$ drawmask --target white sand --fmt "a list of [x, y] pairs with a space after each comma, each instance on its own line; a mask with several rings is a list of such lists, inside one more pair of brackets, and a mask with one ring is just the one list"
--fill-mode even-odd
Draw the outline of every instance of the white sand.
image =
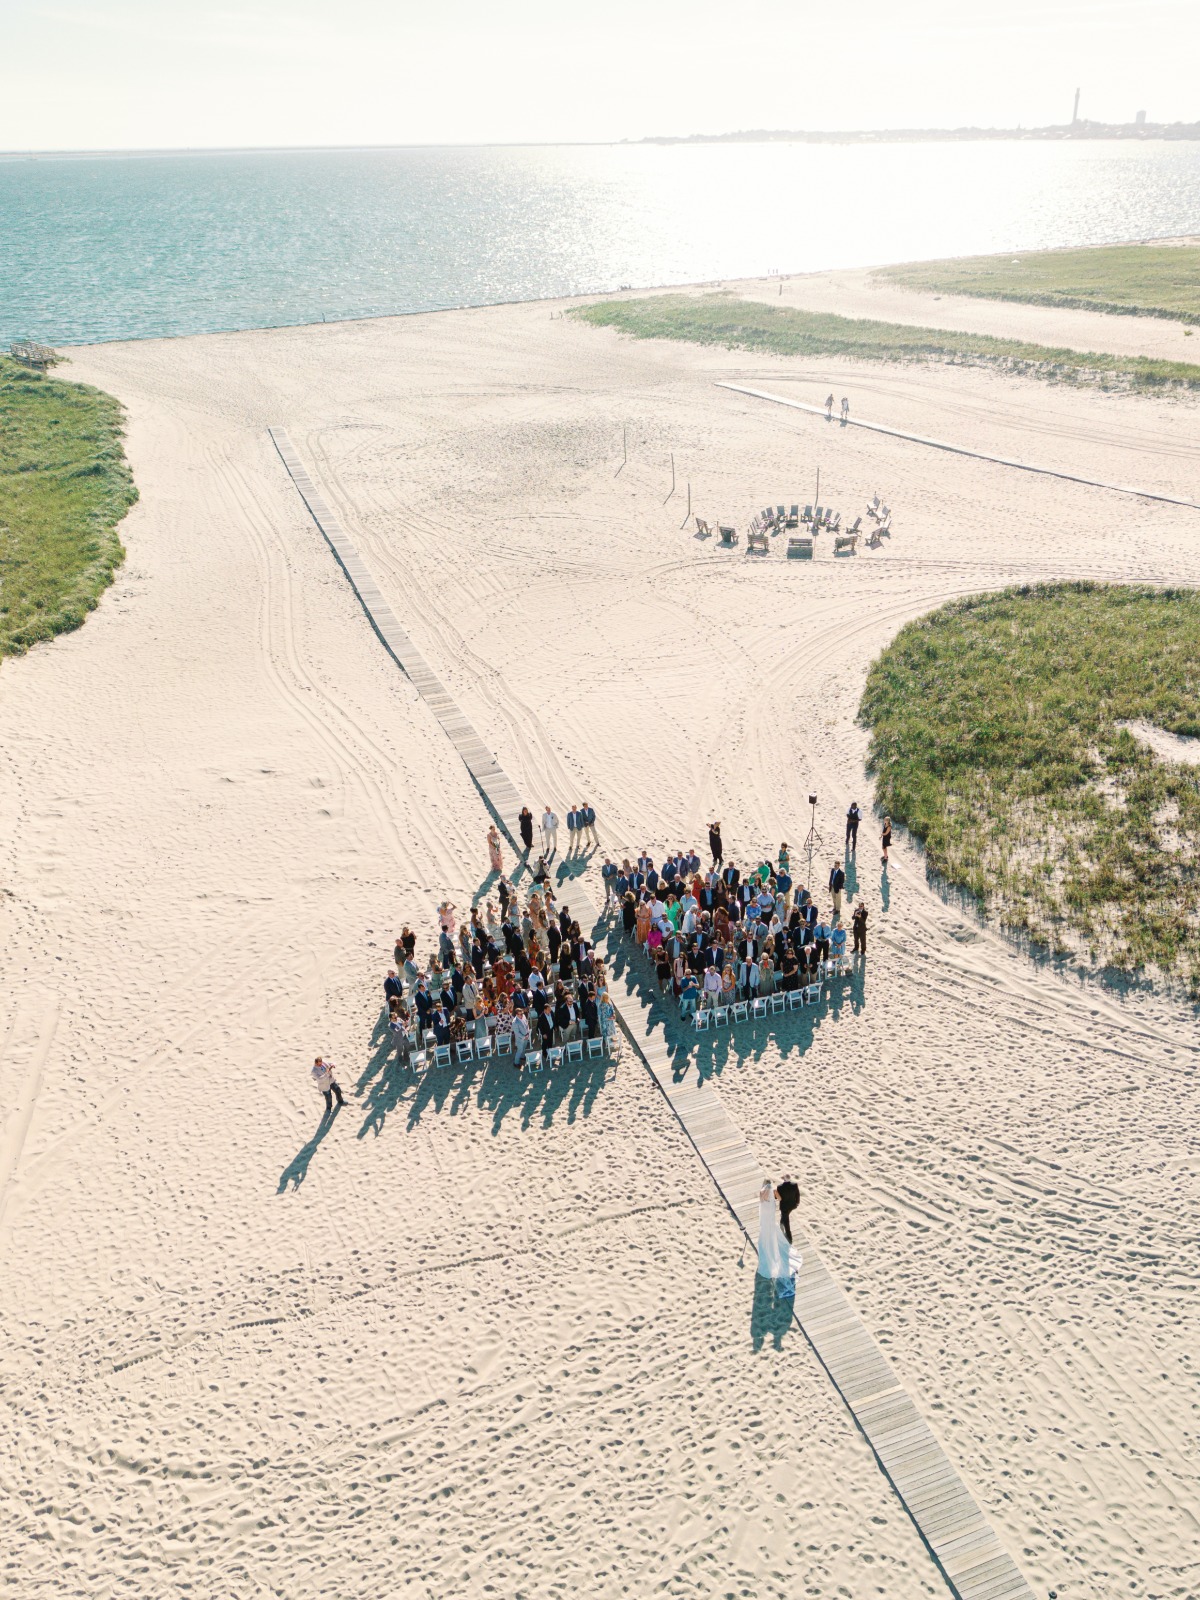
[[[23, 1596], [786, 1596], [941, 1596], [945, 1587], [799, 1333], [754, 1324], [752, 1259], [656, 1089], [629, 1057], [610, 1081], [389, 1083], [370, 1041], [394, 934], [483, 878], [485, 815], [458, 759], [374, 637], [264, 435], [284, 423], [404, 623], [534, 807], [591, 797], [606, 845], [675, 847], [720, 813], [733, 854], [800, 840], [812, 785], [831, 845], [847, 802], [870, 799], [855, 711], [866, 665], [903, 622], [952, 596], [1018, 580], [1070, 576], [1200, 581], [1200, 517], [847, 430], [713, 388], [726, 375], [822, 401], [829, 388], [894, 426], [1187, 495], [1200, 483], [1195, 406], [1077, 392], [970, 371], [854, 368], [628, 342], [529, 307], [78, 351], [72, 370], [125, 400], [141, 501], [126, 523], [127, 567], [86, 628], [3, 668], [0, 684], [0, 1027], [3, 1050], [0, 1486], [8, 1586]], [[720, 1092], [769, 1172], [800, 1175], [803, 1218], [1036, 1589], [1075, 1600], [1197, 1593], [1197, 1108], [1195, 1020], [1178, 1004], [1062, 981], [940, 901], [903, 841], [895, 849], [886, 911], [868, 822], [858, 877], [873, 914], [866, 1000], [738, 1063], [719, 1046]], [[819, 464], [823, 499], [853, 514], [875, 488], [895, 507], [895, 535], [884, 551], [806, 565], [717, 553], [681, 527], [688, 479], [698, 513], [744, 523], [762, 503], [810, 499]], [[322, 1048], [363, 1091], [319, 1145], [307, 1067]]]

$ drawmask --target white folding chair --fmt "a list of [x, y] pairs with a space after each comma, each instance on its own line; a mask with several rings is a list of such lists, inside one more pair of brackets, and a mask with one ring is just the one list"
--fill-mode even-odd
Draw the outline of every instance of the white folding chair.
[[606, 1037], [605, 1044], [609, 1058], [615, 1061], [620, 1058], [623, 1047], [623, 1039], [619, 1030], [614, 1029], [613, 1033]]
[[426, 1070], [428, 1063], [427, 1052], [423, 1049], [411, 1051], [409, 1059], [409, 1067], [418, 1073], [422, 1073]]
[[703, 1010], [694, 1011], [693, 1018], [693, 1024], [696, 1032], [707, 1031], [709, 1026], [710, 1016], [710, 1012]]
[[734, 1003], [732, 1007], [733, 1022], [747, 1022], [749, 1015], [749, 1002], [742, 1000]]
[[566, 1060], [568, 1064], [581, 1063], [584, 1055], [584, 1042], [578, 1039], [569, 1042], [566, 1047]]
[[456, 1049], [457, 1059], [459, 1063], [466, 1063], [470, 1062], [474, 1053], [473, 1046], [470, 1041], [462, 1041], [457, 1044]]
[[756, 1019], [761, 1018], [766, 1016], [768, 1011], [768, 1001], [766, 997], [759, 996], [754, 998], [751, 1004], [752, 1015]]
[[729, 1008], [726, 1006], [719, 1006], [714, 1008], [712, 1014], [714, 1027], [723, 1027], [728, 1025], [729, 1021]]
[[820, 983], [808, 984], [804, 990], [805, 1000], [807, 1004], [818, 1004], [822, 998], [823, 991]]
[[803, 989], [796, 988], [787, 992], [787, 1002], [789, 1010], [803, 1008], [805, 1002]]
[[[493, 1055], [495, 1048], [495, 1041], [490, 1033], [477, 1039], [475, 1046], [475, 1054], [478, 1059], [488, 1059]], [[511, 1039], [511, 1035], [506, 1036]]]
[[543, 1051], [529, 1051], [525, 1058], [525, 1066], [531, 1072], [541, 1072], [544, 1060]]
[[423, 1046], [428, 1052], [432, 1052], [437, 1048], [436, 1033], [431, 1029], [427, 1029], [423, 1036]]
[[772, 1014], [777, 1014], [785, 1011], [787, 1004], [787, 996], [783, 993], [773, 993], [769, 998], [769, 1008]]
[[564, 1046], [553, 1046], [546, 1053], [546, 1063], [548, 1068], [553, 1069], [560, 1067], [562, 1063], [564, 1054]]
[[495, 1040], [495, 1056], [500, 1057], [505, 1057], [513, 1055], [514, 1037], [510, 1031], [506, 1033], [498, 1034]]
[[450, 1067], [453, 1063], [451, 1045], [436, 1045], [434, 1052], [434, 1065], [440, 1067]]
[[589, 1037], [586, 1042], [587, 1052], [588, 1059], [602, 1058], [604, 1054], [604, 1041], [602, 1037]]

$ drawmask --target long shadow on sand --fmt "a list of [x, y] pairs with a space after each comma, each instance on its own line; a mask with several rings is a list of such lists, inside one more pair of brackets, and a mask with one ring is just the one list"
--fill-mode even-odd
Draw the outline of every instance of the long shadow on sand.
[[727, 1068], [760, 1061], [769, 1049], [783, 1061], [809, 1053], [819, 1030], [837, 1025], [845, 1012], [855, 1016], [866, 1006], [866, 967], [857, 963], [851, 977], [837, 984], [820, 1005], [782, 1013], [697, 1035], [689, 1018], [681, 1017], [674, 999], [659, 994], [648, 959], [637, 952], [632, 944], [616, 934], [610, 939], [608, 968], [612, 987], [627, 996], [632, 1008], [640, 1006], [649, 1032], [661, 1031], [676, 1083], [694, 1069], [698, 1081], [720, 1076]]
[[795, 1295], [784, 1297], [778, 1293], [779, 1283], [756, 1272], [751, 1317], [751, 1338], [753, 1351], [760, 1352], [769, 1338], [776, 1352], [782, 1349], [784, 1336], [798, 1327], [794, 1318]]
[[533, 1074], [517, 1069], [509, 1058], [444, 1067], [429, 1067], [417, 1076], [384, 1026], [367, 1064], [355, 1087], [364, 1102], [364, 1120], [357, 1136], [380, 1135], [394, 1114], [403, 1113], [406, 1131], [413, 1131], [426, 1116], [459, 1115], [471, 1107], [492, 1113], [492, 1133], [497, 1134], [507, 1117], [518, 1116], [522, 1128], [551, 1126], [556, 1117], [565, 1116], [568, 1123], [588, 1114], [615, 1065], [609, 1058], [590, 1059]]
[[316, 1151], [333, 1126], [341, 1107], [335, 1106], [332, 1113], [323, 1113], [320, 1123], [315, 1133], [301, 1148], [280, 1175], [277, 1192], [284, 1193], [290, 1184], [293, 1190], [298, 1189], [306, 1177], [309, 1164]]

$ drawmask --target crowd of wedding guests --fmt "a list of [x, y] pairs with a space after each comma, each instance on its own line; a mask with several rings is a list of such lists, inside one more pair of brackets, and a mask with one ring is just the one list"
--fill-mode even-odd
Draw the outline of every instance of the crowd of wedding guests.
[[606, 969], [565, 902], [559, 906], [550, 878], [534, 881], [524, 906], [506, 877], [500, 876], [495, 899], [475, 906], [461, 922], [455, 905], [445, 901], [440, 907], [438, 948], [421, 967], [416, 962], [416, 936], [406, 924], [395, 945], [395, 963], [384, 983], [390, 1026], [402, 1050], [419, 1047], [431, 1032], [437, 1044], [451, 1045], [484, 1037], [512, 1034], [512, 1057], [518, 1066], [528, 1053], [586, 1038], [613, 1039], [617, 1017], [608, 991]]
[[[523, 898], [503, 873], [499, 833], [492, 827], [487, 842], [497, 893], [462, 917], [448, 900], [438, 907], [438, 949], [418, 965], [416, 935], [406, 924], [396, 940], [393, 966], [384, 981], [389, 1026], [401, 1050], [419, 1049], [429, 1041], [446, 1046], [511, 1034], [513, 1061], [519, 1065], [529, 1053], [586, 1038], [612, 1040], [617, 1022], [604, 964], [565, 902], [560, 905], [543, 856]], [[808, 986], [846, 958], [847, 932], [841, 919], [845, 874], [839, 859], [828, 877], [829, 913], [824, 913], [810, 888], [793, 882], [788, 844], [781, 844], [777, 857], [746, 871], [725, 858], [718, 821], [709, 827], [710, 866], [704, 870], [695, 850], [679, 850], [657, 865], [645, 849], [635, 860], [606, 858], [602, 868], [606, 912], [619, 914], [624, 935], [652, 961], [661, 994], [673, 996], [683, 1014]], [[851, 918], [854, 956], [866, 955], [868, 908], [860, 901]], [[847, 854], [856, 850], [858, 807], [852, 807], [847, 822]]]
[[[710, 827], [711, 868], [702, 872], [697, 852], [680, 850], [657, 865], [645, 850], [636, 860], [606, 861], [603, 867], [607, 906], [619, 909], [625, 934], [652, 960], [661, 993], [673, 995], [685, 1016], [703, 1005], [713, 1008], [799, 988], [820, 980], [832, 961], [840, 966], [846, 957], [847, 932], [841, 919], [845, 874], [840, 860], [835, 861], [828, 878], [829, 913], [823, 912], [813, 892], [793, 881], [788, 845], [781, 844], [776, 861], [764, 860], [746, 872], [724, 857], [718, 823]], [[861, 901], [851, 917], [854, 955], [866, 957], [868, 911]]]

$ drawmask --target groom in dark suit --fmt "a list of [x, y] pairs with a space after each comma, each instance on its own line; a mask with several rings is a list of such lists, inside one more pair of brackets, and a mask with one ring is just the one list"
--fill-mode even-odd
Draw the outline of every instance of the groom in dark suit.
[[798, 1186], [789, 1174], [785, 1174], [775, 1192], [779, 1203], [780, 1221], [781, 1228], [790, 1245], [792, 1241], [790, 1218], [793, 1211], [798, 1207], [800, 1196]]

